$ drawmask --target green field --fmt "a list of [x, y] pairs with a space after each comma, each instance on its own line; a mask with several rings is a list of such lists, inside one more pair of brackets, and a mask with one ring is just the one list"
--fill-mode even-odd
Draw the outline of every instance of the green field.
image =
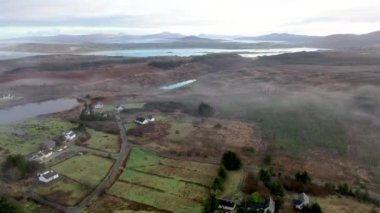
[[224, 190], [217, 196], [220, 198], [229, 197], [232, 199], [237, 201], [237, 200], [243, 196], [241, 190], [241, 185], [245, 175], [243, 171], [229, 171], [228, 174], [228, 176], [224, 184]]
[[127, 103], [129, 104], [120, 105], [125, 109], [139, 109], [143, 108], [143, 107], [145, 103]]
[[168, 193], [164, 193], [156, 190], [134, 184], [125, 183], [125, 182], [118, 181], [110, 188], [109, 193], [115, 196], [152, 206], [159, 209], [166, 210], [174, 212], [192, 213], [193, 212], [202, 212], [202, 204], [177, 195], [173, 195]]
[[134, 149], [131, 153], [125, 170], [120, 177], [119, 181], [114, 184], [108, 192], [112, 195], [133, 201], [152, 206], [156, 208], [177, 212], [201, 212], [203, 203], [208, 196], [210, 187], [217, 172], [217, 167], [213, 165], [185, 161], [175, 160], [160, 157], [150, 152], [139, 149]]
[[85, 154], [87, 155], [76, 156], [69, 159], [52, 167], [53, 170], [74, 180], [79, 182], [84, 185], [92, 188], [96, 187], [106, 175], [111, 167], [113, 163], [111, 160], [93, 155], [89, 154]]
[[118, 152], [120, 148], [120, 144], [118, 136], [97, 131], [91, 129], [87, 129], [87, 132], [91, 135], [91, 139], [82, 144], [90, 148], [107, 151], [108, 152]]
[[[75, 125], [71, 123], [58, 119], [54, 118], [47, 118], [43, 119], [32, 119], [19, 123], [0, 127], [0, 148], [7, 150], [12, 154], [21, 154], [25, 155], [39, 150], [41, 144], [47, 140], [52, 139], [60, 135], [64, 132], [74, 127]], [[16, 129], [20, 129], [26, 132], [27, 137], [23, 138], [13, 135], [12, 131]]]
[[125, 127], [127, 130], [135, 128], [137, 125], [133, 122], [135, 121], [127, 121], [129, 122], [125, 122]]
[[89, 192], [90, 194], [90, 189], [84, 186], [79, 183], [68, 178], [63, 178], [63, 179], [48, 185], [47, 187], [41, 187], [36, 189], [35, 192], [46, 199], [53, 202], [68, 206], [73, 206], [80, 202]]

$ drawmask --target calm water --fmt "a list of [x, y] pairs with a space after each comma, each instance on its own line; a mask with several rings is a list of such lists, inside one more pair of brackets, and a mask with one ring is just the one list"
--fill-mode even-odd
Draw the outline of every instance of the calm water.
[[[122, 50], [102, 51], [96, 52], [84, 53], [84, 55], [93, 55], [114, 56], [137, 57], [144, 57], [167, 56], [179, 56], [183, 57], [204, 55], [211, 53], [236, 53], [244, 57], [253, 57], [275, 55], [284, 53], [288, 53], [304, 51], [317, 51], [320, 49], [306, 48], [293, 48], [271, 49], [215, 49], [195, 48], [173, 49], [144, 49]], [[4, 51], [0, 51], [0, 60], [14, 59], [19, 58], [38, 55], [46, 55], [46, 53], [40, 53], [18, 52]]]
[[170, 90], [179, 88], [187, 85], [190, 84], [194, 83], [197, 80], [193, 79], [191, 80], [190, 80], [179, 82], [172, 84], [163, 86], [159, 89], [166, 90]]
[[26, 119], [35, 117], [41, 115], [53, 113], [71, 109], [78, 105], [78, 102], [74, 99], [63, 98], [61, 99], [52, 100], [36, 103], [30, 103], [9, 108], [5, 109], [0, 109], [0, 125], [9, 124], [17, 121], [21, 121]]
[[0, 51], [0, 60], [2, 60], [13, 59], [26, 57], [38, 55], [44, 55], [40, 53], [18, 52], [6, 51]]
[[121, 50], [103, 51], [97, 52], [87, 53], [87, 55], [97, 55], [114, 56], [137, 57], [144, 57], [167, 56], [180, 56], [185, 57], [192, 56], [203, 55], [211, 53], [237, 53], [244, 57], [254, 57], [271, 55], [275, 55], [285, 53], [297, 52], [304, 51], [317, 51], [320, 49], [310, 48], [294, 48], [272, 49], [213, 49], [191, 48], [185, 49], [149, 49], [127, 50]]

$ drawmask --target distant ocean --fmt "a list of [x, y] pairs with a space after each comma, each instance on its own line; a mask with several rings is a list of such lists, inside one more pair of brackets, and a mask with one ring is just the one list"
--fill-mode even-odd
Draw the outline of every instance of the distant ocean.
[[[136, 57], [145, 57], [168, 56], [178, 56], [182, 57], [195, 56], [203, 55], [213, 53], [235, 53], [240, 55], [244, 57], [248, 57], [252, 58], [260, 56], [266, 56], [297, 52], [306, 51], [317, 51], [320, 49], [312, 48], [308, 48], [292, 48], [270, 49], [218, 49], [194, 48], [172, 49], [140, 49], [118, 50], [104, 51], [84, 53], [81, 55], [94, 55], [113, 56]], [[4, 60], [40, 55], [47, 55], [47, 53], [16, 52], [8, 51], [0, 51], [0, 60]]]

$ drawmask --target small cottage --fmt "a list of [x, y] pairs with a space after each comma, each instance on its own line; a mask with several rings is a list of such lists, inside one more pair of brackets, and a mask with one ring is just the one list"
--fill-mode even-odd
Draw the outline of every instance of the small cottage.
[[59, 174], [51, 170], [47, 171], [43, 172], [45, 173], [38, 174], [38, 180], [45, 183], [48, 183], [54, 180], [59, 178]]
[[294, 199], [293, 202], [293, 207], [298, 210], [302, 210], [305, 205], [306, 207], [309, 203], [309, 198], [305, 193], [301, 193], [298, 198], [299, 199]]
[[76, 137], [76, 136], [75, 132], [72, 130], [69, 131], [64, 133], [63, 135], [66, 141], [71, 141], [75, 139]]
[[136, 124], [143, 125], [154, 122], [155, 120], [155, 118], [151, 115], [147, 116], [146, 118], [141, 116], [137, 117], [136, 118], [134, 121]]
[[219, 209], [221, 209], [225, 211], [234, 211], [236, 207], [236, 203], [230, 200], [224, 199], [220, 199], [222, 200], [218, 200], [219, 205], [218, 206]]
[[99, 102], [95, 104], [94, 108], [97, 109], [102, 109], [104, 106], [105, 105]]

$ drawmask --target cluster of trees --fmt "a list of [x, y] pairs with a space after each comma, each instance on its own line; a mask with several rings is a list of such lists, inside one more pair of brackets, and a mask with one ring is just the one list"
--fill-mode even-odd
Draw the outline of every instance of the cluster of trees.
[[218, 172], [218, 176], [215, 178], [212, 186], [212, 190], [215, 191], [223, 191], [224, 187], [223, 188], [224, 183], [227, 178], [227, 172], [224, 166], [220, 166]]
[[348, 184], [340, 184], [336, 186], [335, 184], [330, 183], [326, 183], [325, 186], [328, 190], [334, 191], [340, 194], [345, 196], [349, 196], [361, 201], [370, 201], [370, 198], [367, 190], [365, 189], [366, 190], [355, 189], [355, 190], [348, 186]]
[[21, 155], [11, 155], [6, 158], [6, 160], [2, 166], [2, 170], [5, 177], [11, 180], [19, 180], [35, 174], [40, 168], [41, 170], [41, 166], [38, 162], [34, 161], [28, 161]]
[[272, 175], [270, 171], [264, 169], [260, 169], [259, 173], [259, 177], [260, 179], [264, 184], [271, 192], [274, 195], [282, 197], [284, 196], [284, 188], [282, 184], [280, 182], [276, 181], [272, 181]]
[[231, 151], [228, 151], [224, 153], [222, 157], [221, 164], [228, 170], [239, 170], [241, 168], [242, 164], [240, 159], [237, 154]]
[[305, 171], [302, 172], [298, 171], [295, 175], [295, 180], [302, 183], [307, 184], [307, 183], [311, 183], [311, 178], [307, 172]]
[[[228, 177], [227, 169], [228, 170], [237, 170], [241, 168], [242, 164], [240, 159], [235, 152], [228, 151], [223, 154], [221, 161], [221, 166], [219, 167], [217, 177], [215, 178], [211, 189], [212, 189], [213, 192], [223, 191], [223, 187], [224, 183]], [[215, 196], [215, 193], [211, 193], [210, 197], [206, 201], [204, 205], [204, 212], [208, 213], [209, 212], [214, 212], [218, 207], [218, 201]]]
[[0, 212], [3, 213], [22, 213], [24, 212], [22, 206], [14, 200], [8, 197], [2, 196], [0, 198]]
[[213, 115], [214, 113], [214, 108], [207, 104], [202, 102], [202, 103], [199, 104], [198, 109], [198, 114], [203, 117], [208, 117]]
[[313, 203], [313, 204], [306, 206], [305, 205], [301, 211], [303, 213], [322, 213], [322, 210], [319, 204], [317, 203]]
[[207, 213], [211, 213], [215, 211], [216, 210], [217, 210], [219, 203], [218, 205], [218, 201], [215, 196], [216, 195], [211, 194], [209, 198], [206, 201], [204, 205], [204, 212]]
[[265, 155], [263, 160], [264, 164], [269, 165], [271, 165], [273, 161], [273, 159], [272, 155], [268, 154]]

